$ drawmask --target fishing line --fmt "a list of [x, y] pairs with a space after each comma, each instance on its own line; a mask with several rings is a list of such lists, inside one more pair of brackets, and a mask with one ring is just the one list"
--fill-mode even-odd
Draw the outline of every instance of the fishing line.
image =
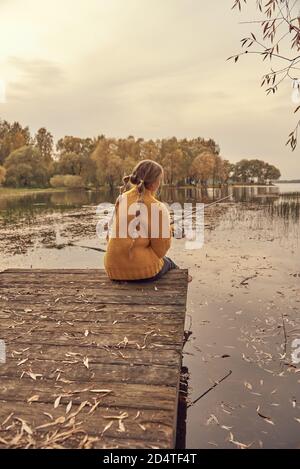
[[[67, 243], [66, 246], [83, 248], [85, 249], [97, 251], [103, 253], [104, 253], [107, 251], [104, 249], [94, 247], [90, 247], [86, 246], [78, 245], [71, 243]], [[220, 199], [204, 206], [204, 209], [212, 206], [231, 197], [231, 195], [230, 195]], [[185, 218], [188, 218], [194, 215], [194, 213], [192, 213]], [[173, 224], [178, 220], [174, 221], [170, 224]]]

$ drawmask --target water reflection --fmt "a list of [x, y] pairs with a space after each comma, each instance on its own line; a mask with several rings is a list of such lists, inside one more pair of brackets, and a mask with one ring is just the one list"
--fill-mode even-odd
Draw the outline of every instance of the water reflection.
[[[164, 187], [159, 196], [163, 200], [170, 204], [174, 202], [178, 202], [182, 204], [190, 202], [197, 202], [208, 203], [225, 197], [231, 194], [233, 202], [252, 203], [264, 208], [271, 217], [279, 217], [295, 221], [299, 221], [300, 206], [300, 184], [297, 186], [293, 183], [293, 191], [288, 192], [289, 184], [283, 184], [279, 186], [236, 186], [209, 188], [187, 187], [183, 188], [171, 187]], [[19, 196], [8, 196], [4, 197], [0, 195], [0, 217], [6, 223], [11, 223], [21, 219], [31, 223], [37, 215], [55, 212], [61, 212], [86, 206], [95, 206], [103, 202], [115, 203], [114, 202], [118, 194], [117, 190], [113, 192], [106, 190], [67, 190], [69, 191], [37, 193]]]

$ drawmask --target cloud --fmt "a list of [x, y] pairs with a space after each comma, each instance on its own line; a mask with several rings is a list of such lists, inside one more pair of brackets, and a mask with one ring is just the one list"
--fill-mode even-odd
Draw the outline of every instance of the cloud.
[[12, 70], [15, 79], [9, 82], [8, 93], [8, 99], [12, 98], [17, 99], [31, 98], [33, 93], [41, 93], [52, 89], [63, 84], [64, 78], [63, 69], [55, 63], [42, 59], [26, 59], [19, 57], [8, 57], [7, 62], [7, 67]]

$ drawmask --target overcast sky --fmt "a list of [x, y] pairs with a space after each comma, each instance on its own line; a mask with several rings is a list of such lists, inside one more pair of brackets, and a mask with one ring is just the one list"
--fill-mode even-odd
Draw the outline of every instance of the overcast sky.
[[[248, 56], [235, 65], [225, 61], [227, 57], [239, 51], [239, 40], [247, 34], [249, 26], [241, 25], [242, 16], [236, 11], [231, 10], [232, 0], [57, 0], [0, 0], [0, 76], [7, 84], [7, 102], [0, 105], [0, 117], [10, 121], [17, 120], [30, 127], [32, 132], [43, 125], [58, 138], [65, 135], [94, 136], [103, 133], [108, 136], [125, 137], [129, 135], [146, 138], [167, 137], [212, 137], [220, 144], [222, 157], [235, 161], [244, 158], [261, 158], [279, 166], [284, 178], [300, 178], [299, 149], [292, 153], [285, 145], [288, 134], [295, 124], [290, 83], [284, 84], [276, 97], [266, 97], [260, 86], [261, 74], [269, 69], [258, 57]], [[253, 20], [258, 15], [248, 9], [248, 17]]]

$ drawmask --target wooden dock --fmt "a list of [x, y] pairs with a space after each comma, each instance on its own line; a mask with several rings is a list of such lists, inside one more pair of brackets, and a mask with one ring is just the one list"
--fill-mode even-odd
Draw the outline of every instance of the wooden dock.
[[0, 273], [0, 339], [5, 340], [7, 353], [6, 364], [0, 364], [0, 448], [174, 448], [175, 444], [179, 382], [180, 376], [187, 289], [187, 270], [173, 270], [162, 279], [153, 283], [118, 283], [108, 280], [104, 271], [98, 270], [8, 270]]

